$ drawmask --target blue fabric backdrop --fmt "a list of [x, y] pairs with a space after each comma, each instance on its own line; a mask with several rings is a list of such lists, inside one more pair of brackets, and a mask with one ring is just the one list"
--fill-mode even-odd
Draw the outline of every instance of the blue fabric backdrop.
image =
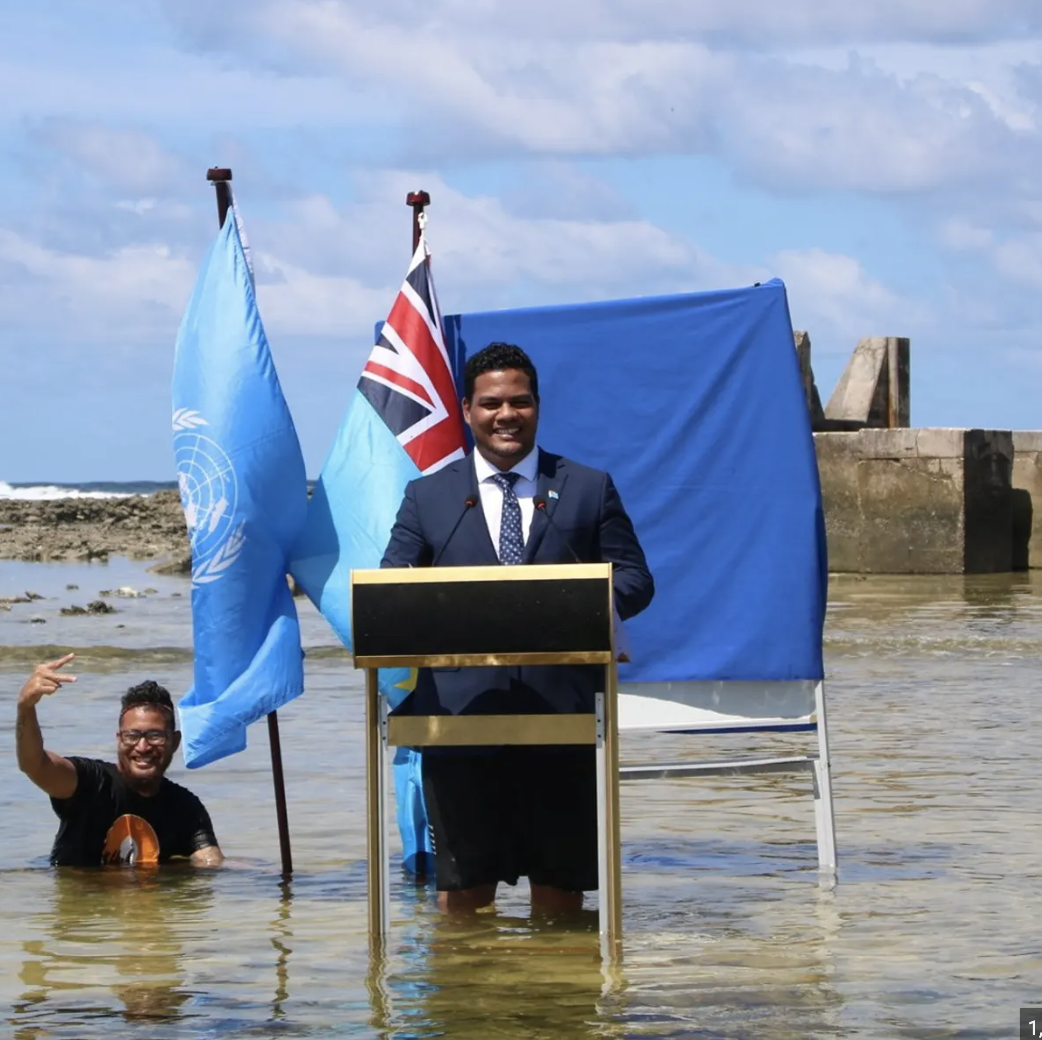
[[656, 580], [657, 594], [649, 609], [626, 625], [635, 661], [620, 672], [623, 681], [820, 679], [823, 675], [822, 638], [827, 582], [824, 525], [814, 449], [783, 283], [773, 280], [760, 286], [715, 292], [445, 317], [446, 343], [460, 373], [465, 357], [494, 340], [516, 343], [530, 354], [540, 374], [540, 446], [611, 472], [634, 522]]

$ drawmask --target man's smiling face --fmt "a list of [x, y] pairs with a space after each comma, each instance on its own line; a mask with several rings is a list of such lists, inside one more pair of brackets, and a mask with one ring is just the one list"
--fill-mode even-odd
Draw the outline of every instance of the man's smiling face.
[[463, 401], [463, 416], [472, 431], [476, 449], [490, 464], [503, 471], [509, 470], [528, 454], [535, 446], [538, 421], [538, 402], [532, 390], [528, 374], [518, 369], [506, 369], [481, 373], [475, 378], [472, 397]]
[[148, 790], [157, 787], [168, 768], [178, 745], [180, 736], [174, 729], [172, 719], [162, 709], [148, 705], [130, 707], [122, 716], [117, 737], [117, 759], [120, 772], [131, 786]]

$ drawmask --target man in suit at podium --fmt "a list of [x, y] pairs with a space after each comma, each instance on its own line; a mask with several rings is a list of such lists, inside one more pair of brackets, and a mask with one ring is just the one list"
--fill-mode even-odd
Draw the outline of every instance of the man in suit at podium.
[[[495, 342], [469, 358], [465, 366], [463, 413], [476, 445], [474, 453], [408, 485], [381, 565], [387, 567], [612, 562], [615, 607], [623, 620], [642, 611], [653, 598], [653, 580], [631, 522], [609, 475], [536, 447], [539, 406], [538, 376], [530, 359], [519, 347]], [[424, 794], [431, 826], [439, 904], [445, 910], [475, 909], [493, 902], [498, 882], [515, 884], [520, 876], [529, 877], [534, 910], [555, 914], [581, 906], [583, 891], [597, 889], [597, 815], [594, 747], [587, 746], [427, 749], [423, 756]], [[421, 669], [415, 690], [402, 709], [419, 714], [593, 712], [596, 691], [602, 687], [603, 669], [595, 665]]]

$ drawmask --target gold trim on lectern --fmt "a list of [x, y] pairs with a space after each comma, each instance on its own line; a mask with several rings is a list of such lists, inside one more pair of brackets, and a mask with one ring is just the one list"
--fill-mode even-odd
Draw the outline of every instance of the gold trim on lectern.
[[387, 718], [388, 742], [391, 746], [412, 746], [555, 745], [596, 744], [596, 716], [592, 714], [533, 714], [529, 715], [475, 715], [391, 716]]
[[357, 656], [354, 660], [355, 668], [442, 667], [468, 667], [579, 664], [605, 665], [612, 660], [611, 650], [600, 651], [581, 651], [491, 654], [413, 655], [393, 656]]
[[460, 582], [497, 582], [507, 580], [550, 580], [605, 579], [611, 576], [611, 564], [598, 563], [536, 564], [513, 566], [479, 566], [366, 569], [351, 570], [351, 582], [358, 584], [442, 583]]

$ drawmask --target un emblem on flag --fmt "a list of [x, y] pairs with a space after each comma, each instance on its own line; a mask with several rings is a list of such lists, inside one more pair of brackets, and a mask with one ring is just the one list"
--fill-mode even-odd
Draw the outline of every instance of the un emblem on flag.
[[179, 409], [173, 414], [174, 448], [179, 490], [192, 550], [192, 581], [196, 585], [212, 582], [222, 578], [241, 553], [245, 542], [245, 521], [236, 521], [238, 491], [235, 472], [229, 457], [216, 441], [198, 432], [197, 427], [208, 425], [205, 419], [189, 409]]

